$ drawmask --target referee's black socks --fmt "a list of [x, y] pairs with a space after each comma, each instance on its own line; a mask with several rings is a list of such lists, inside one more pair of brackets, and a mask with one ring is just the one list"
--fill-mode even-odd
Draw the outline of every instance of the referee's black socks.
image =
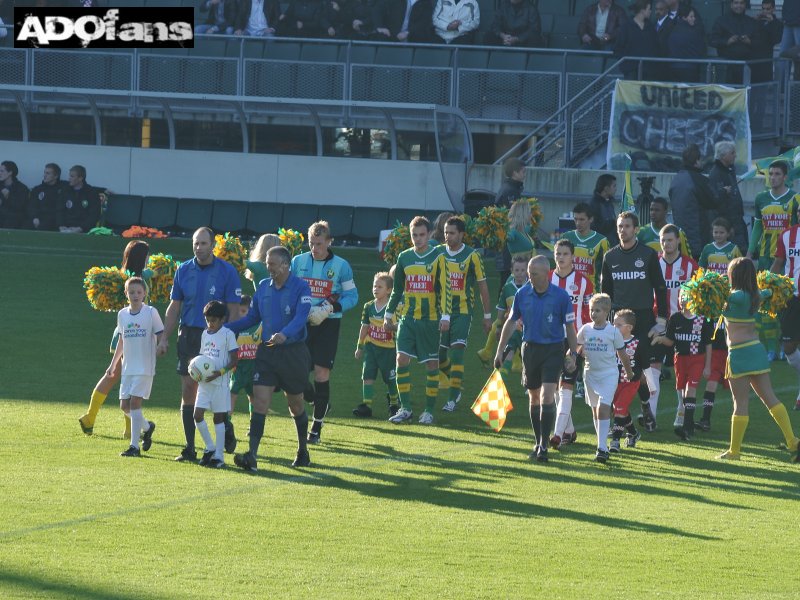
[[265, 414], [253, 412], [250, 418], [250, 427], [249, 450], [253, 457], [257, 457], [258, 448], [264, 432], [266, 418]]
[[307, 411], [304, 410], [301, 415], [293, 416], [297, 432], [298, 440], [298, 448], [301, 452], [307, 450], [307, 443], [308, 425], [309, 423]]
[[194, 413], [194, 405], [182, 405], [181, 410], [182, 421], [186, 442], [186, 447], [191, 450], [194, 450], [195, 446], [195, 436], [196, 430], [193, 413]]

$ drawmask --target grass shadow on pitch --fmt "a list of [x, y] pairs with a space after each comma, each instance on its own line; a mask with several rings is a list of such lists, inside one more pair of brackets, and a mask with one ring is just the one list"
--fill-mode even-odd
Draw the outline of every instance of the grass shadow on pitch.
[[[63, 581], [30, 573], [21, 573], [5, 568], [0, 568], [0, 586], [4, 591], [3, 597], [15, 597], [15, 590], [18, 590], [22, 597], [47, 597], [55, 600], [64, 599], [80, 598], [84, 600], [138, 600], [142, 597], [142, 593], [125, 593], [112, 588], [95, 586], [90, 588], [85, 585]], [[159, 596], [166, 599], [166, 596]]]

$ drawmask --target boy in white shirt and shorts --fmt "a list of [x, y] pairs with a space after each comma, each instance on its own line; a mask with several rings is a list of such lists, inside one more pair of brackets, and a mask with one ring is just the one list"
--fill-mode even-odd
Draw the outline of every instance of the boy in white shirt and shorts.
[[[225, 421], [230, 410], [231, 397], [229, 391], [229, 371], [236, 367], [238, 360], [238, 346], [235, 334], [229, 329], [222, 326], [227, 314], [226, 304], [214, 300], [205, 305], [203, 312], [207, 326], [201, 337], [200, 355], [208, 357], [216, 369], [203, 381], [199, 382], [195, 404], [194, 416], [195, 424], [206, 445], [200, 465], [215, 468], [224, 468]], [[212, 410], [214, 417], [215, 441], [211, 436], [208, 426], [204, 419], [205, 410]]]
[[624, 350], [625, 346], [622, 333], [607, 320], [611, 309], [611, 297], [606, 294], [595, 294], [590, 301], [590, 315], [592, 322], [583, 325], [577, 335], [579, 351], [585, 359], [584, 372], [584, 379], [586, 403], [591, 405], [598, 443], [595, 460], [602, 463], [608, 462], [609, 454], [607, 440], [610, 424], [611, 408], [619, 377], [617, 362], [618, 356], [629, 379], [633, 378], [630, 360]]
[[156, 427], [155, 423], [145, 419], [142, 410], [142, 402], [149, 398], [155, 373], [156, 349], [164, 328], [163, 324], [158, 312], [154, 307], [144, 304], [148, 288], [141, 277], [131, 277], [125, 281], [125, 293], [130, 305], [119, 311], [117, 326], [120, 336], [112, 361], [105, 374], [110, 377], [122, 360], [122, 371], [119, 396], [121, 410], [131, 417], [131, 446], [120, 454], [126, 457], [141, 457], [141, 450], [148, 451], [152, 443], [152, 435]]

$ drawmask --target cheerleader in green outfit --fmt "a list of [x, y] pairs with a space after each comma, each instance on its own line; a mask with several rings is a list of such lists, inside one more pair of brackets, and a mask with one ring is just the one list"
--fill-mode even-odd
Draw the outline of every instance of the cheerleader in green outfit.
[[[755, 266], [750, 259], [739, 257], [730, 262], [728, 269], [731, 291], [723, 316], [725, 321], [729, 352], [725, 375], [729, 381], [734, 405], [731, 427], [730, 448], [718, 457], [727, 460], [739, 460], [742, 441], [749, 421], [748, 410], [749, 392], [751, 387], [763, 402], [783, 433], [788, 448], [794, 452], [798, 452], [798, 439], [794, 434], [785, 406], [775, 397], [770, 378], [770, 366], [765, 349], [759, 340], [754, 320], [762, 298], [769, 291], [758, 292]], [[799, 454], [793, 459], [797, 463], [800, 458]]]

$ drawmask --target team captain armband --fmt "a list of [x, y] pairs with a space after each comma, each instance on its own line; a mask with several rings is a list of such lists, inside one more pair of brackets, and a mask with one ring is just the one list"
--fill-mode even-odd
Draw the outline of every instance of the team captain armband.
[[565, 322], [570, 323], [575, 321], [575, 315], [574, 311], [570, 310], [565, 316]]

